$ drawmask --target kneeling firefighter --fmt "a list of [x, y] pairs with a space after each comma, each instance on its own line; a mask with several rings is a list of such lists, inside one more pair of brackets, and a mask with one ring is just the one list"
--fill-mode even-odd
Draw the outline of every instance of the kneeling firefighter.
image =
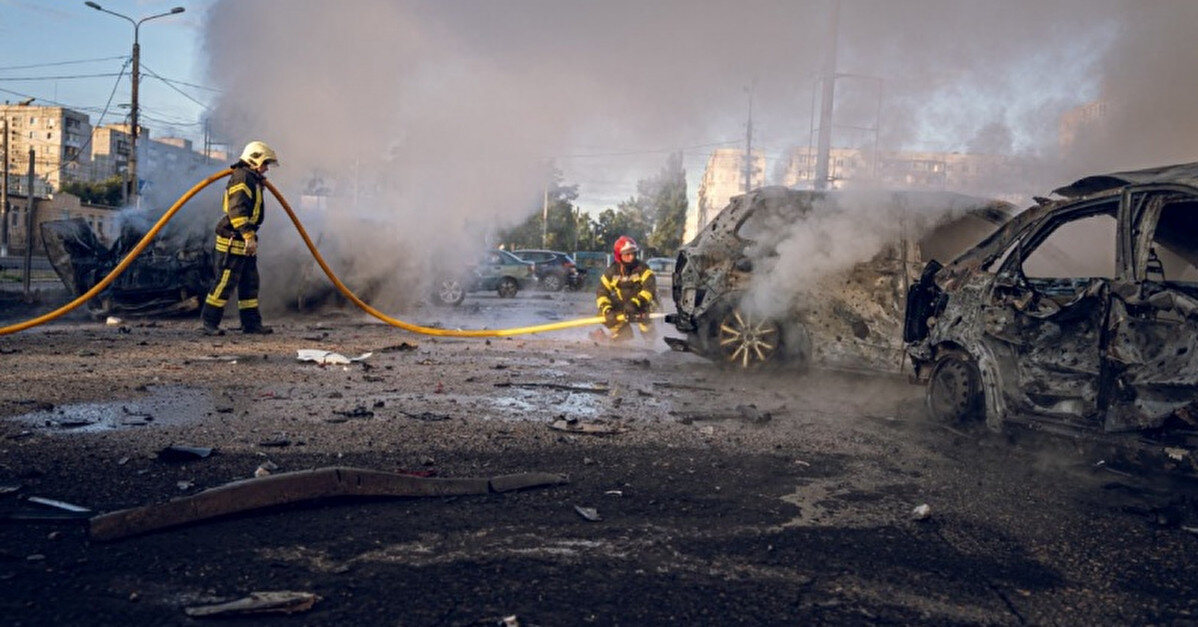
[[258, 231], [263, 222], [264, 178], [270, 166], [278, 163], [276, 153], [263, 141], [251, 141], [245, 147], [228, 180], [223, 201], [224, 215], [216, 225], [217, 276], [202, 308], [203, 333], [209, 335], [223, 335], [219, 327], [227, 301], [235, 288], [238, 296], [237, 304], [243, 332], [251, 334], [270, 334], [274, 329], [263, 325], [258, 302], [259, 276], [257, 265]]
[[649, 323], [648, 314], [655, 308], [656, 278], [652, 270], [638, 258], [637, 253], [639, 249], [634, 239], [627, 236], [620, 236], [613, 245], [614, 260], [601, 277], [598, 285], [596, 303], [600, 313], [606, 318], [604, 324], [612, 333], [611, 340], [628, 340], [634, 336], [630, 325], [635, 322], [643, 335], [652, 336], [652, 327]]

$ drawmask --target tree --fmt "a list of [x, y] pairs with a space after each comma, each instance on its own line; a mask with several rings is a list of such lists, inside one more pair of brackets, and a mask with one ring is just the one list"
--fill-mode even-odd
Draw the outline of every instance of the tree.
[[673, 256], [683, 243], [686, 216], [688, 208], [686, 176], [682, 163], [682, 152], [670, 154], [665, 165], [657, 177], [638, 184], [638, 191], [644, 199], [643, 204], [653, 211], [653, 228], [647, 239], [648, 246], [659, 256]]
[[546, 190], [547, 196], [530, 214], [524, 222], [501, 234], [500, 241], [512, 249], [531, 248], [543, 248], [566, 251], [574, 247], [578, 237], [578, 226], [577, 211], [573, 203], [578, 198], [578, 185], [564, 185], [562, 181], [562, 172], [554, 167], [551, 181]]
[[61, 185], [60, 191], [74, 195], [80, 198], [83, 203], [96, 204], [116, 207], [121, 205], [123, 180], [118, 175], [108, 179], [96, 182], [90, 181], [76, 181], [66, 182]]

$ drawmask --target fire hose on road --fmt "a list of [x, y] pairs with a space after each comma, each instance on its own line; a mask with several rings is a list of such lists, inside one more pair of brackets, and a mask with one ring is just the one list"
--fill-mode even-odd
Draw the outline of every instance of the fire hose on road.
[[[501, 337], [539, 333], [598, 324], [604, 321], [604, 316], [595, 316], [539, 325], [503, 329], [459, 330], [420, 326], [403, 321], [384, 314], [363, 301], [341, 282], [322, 257], [294, 212], [278, 189], [268, 180], [264, 180], [265, 184], [286, 212], [315, 260], [337, 289], [348, 299], [368, 314], [390, 325], [415, 333], [433, 336], [460, 337]], [[55, 310], [23, 322], [0, 328], [0, 335], [7, 335], [28, 329], [51, 321], [82, 305], [108, 287], [148, 246], [156, 235], [191, 198], [209, 185], [231, 174], [232, 169], [226, 169], [210, 176], [191, 188], [172, 205], [116, 267], [93, 287], [70, 302]], [[664, 314], [648, 314], [651, 319], [663, 318]]]

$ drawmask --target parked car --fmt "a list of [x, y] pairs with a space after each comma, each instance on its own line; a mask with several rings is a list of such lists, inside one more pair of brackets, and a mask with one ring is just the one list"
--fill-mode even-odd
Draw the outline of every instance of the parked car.
[[[1008, 216], [1009, 204], [943, 192], [885, 192], [859, 193], [792, 190], [784, 187], [765, 187], [737, 197], [679, 251], [672, 278], [672, 295], [677, 312], [666, 317], [685, 338], [665, 338], [672, 348], [694, 352], [724, 364], [748, 369], [778, 363], [899, 372], [905, 362], [902, 329], [905, 295], [927, 255], [955, 252], [980, 239]], [[850, 209], [875, 218], [890, 230], [867, 246], [859, 241], [871, 242], [857, 220], [844, 217]], [[823, 269], [833, 245], [860, 247], [844, 265]], [[835, 245], [824, 231], [836, 216], [852, 234]]]
[[[176, 229], [165, 229], [128, 267], [116, 280], [87, 303], [88, 312], [97, 317], [112, 315], [143, 316], [178, 314], [198, 311], [214, 277], [212, 246], [205, 234], [185, 233]], [[110, 244], [103, 243], [84, 219], [47, 221], [40, 226], [48, 260], [73, 297], [83, 294], [105, 278], [147, 233], [126, 221], [117, 239]]]
[[519, 258], [536, 263], [536, 274], [538, 281], [538, 286], [545, 291], [560, 291], [565, 288], [578, 289], [582, 284], [581, 276], [585, 271], [580, 272], [577, 268], [574, 259], [564, 252], [545, 250], [524, 249], [511, 251]]
[[466, 293], [482, 291], [496, 291], [499, 296], [505, 298], [514, 297], [520, 291], [536, 284], [535, 264], [521, 259], [509, 252], [501, 250], [487, 250], [478, 262], [459, 272], [445, 275], [436, 280], [433, 289], [433, 298], [437, 303], [447, 305], [459, 305], [464, 299]]
[[668, 298], [672, 292], [672, 281], [676, 258], [662, 257], [654, 257], [645, 260], [646, 265], [653, 271], [656, 277], [658, 294], [657, 298], [659, 302], [664, 298]]
[[600, 278], [613, 259], [610, 253], [587, 251], [576, 251], [573, 255], [576, 265], [580, 272], [581, 283], [578, 289], [594, 289], [598, 284]]
[[953, 424], [981, 421], [995, 431], [1012, 424], [1083, 437], [1088, 441], [1111, 439], [1144, 445], [1156, 458], [1195, 474], [1198, 442], [1198, 163], [1087, 177], [1054, 191], [1062, 199], [1041, 199], [976, 246], [944, 265], [933, 259], [909, 294], [903, 337], [918, 380], [926, 383], [926, 401], [931, 416]]

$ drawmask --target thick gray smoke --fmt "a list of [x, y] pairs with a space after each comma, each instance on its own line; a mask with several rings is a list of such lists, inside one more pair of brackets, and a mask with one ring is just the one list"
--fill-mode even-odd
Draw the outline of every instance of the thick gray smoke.
[[[294, 204], [316, 176], [334, 191], [323, 216], [312, 216], [325, 244], [355, 259], [355, 272], [392, 281], [440, 249], [477, 249], [494, 230], [519, 222], [537, 210], [551, 160], [581, 153], [669, 150], [733, 139], [743, 135], [747, 86], [754, 85], [756, 144], [768, 150], [809, 143], [812, 94], [820, 66], [832, 0], [693, 2], [689, 0], [564, 2], [553, 0], [462, 1], [458, 2], [361, 0], [348, 4], [312, 0], [222, 0], [211, 8], [205, 34], [211, 84], [224, 90], [214, 116], [217, 131], [236, 148], [248, 139], [264, 139], [279, 149], [282, 165], [271, 176]], [[1126, 100], [1129, 113], [1170, 94], [1183, 106], [1159, 106], [1142, 154], [1086, 151], [1095, 168], [1118, 168], [1131, 161], [1188, 158], [1183, 133], [1168, 135], [1169, 116], [1186, 117], [1192, 97], [1179, 69], [1196, 54], [1183, 37], [1196, 9], [1184, 2], [927, 0], [915, 1], [842, 0], [839, 71], [882, 79], [843, 79], [837, 106], [838, 145], [865, 144], [848, 126], [878, 126], [878, 145], [885, 149], [980, 150], [1032, 156], [1046, 163], [1042, 181], [1025, 182], [1027, 195], [1063, 181], [1056, 172], [1057, 130], [1061, 112], [1102, 95]], [[620, 164], [606, 161], [593, 180], [619, 180]], [[1163, 66], [1175, 68], [1171, 85], [1155, 85], [1149, 76]], [[585, 171], [575, 180], [584, 199], [589, 194]], [[287, 226], [277, 211], [268, 226], [273, 230]], [[881, 85], [881, 114], [871, 85]], [[632, 177], [650, 176], [660, 165]]]

